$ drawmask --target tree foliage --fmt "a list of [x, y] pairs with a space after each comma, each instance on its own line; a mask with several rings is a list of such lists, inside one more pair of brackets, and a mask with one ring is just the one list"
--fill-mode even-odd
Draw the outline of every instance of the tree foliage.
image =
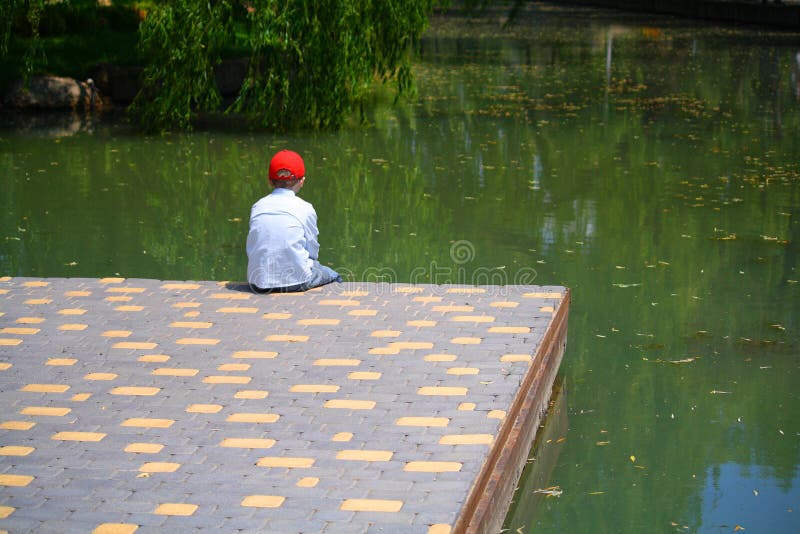
[[396, 80], [399, 92], [411, 89], [409, 50], [426, 26], [434, 0], [320, 0], [313, 2], [302, 0], [253, 0], [244, 4], [223, 0], [200, 2], [193, 0], [172, 0], [161, 5], [149, 14], [140, 28], [140, 42], [148, 61], [143, 89], [133, 107], [146, 129], [188, 127], [196, 113], [219, 110], [221, 99], [214, 79], [214, 70], [235, 32], [242, 30], [244, 48], [249, 52], [247, 72], [238, 97], [228, 110], [243, 114], [259, 125], [275, 129], [324, 128], [339, 126], [366, 94], [375, 79]]

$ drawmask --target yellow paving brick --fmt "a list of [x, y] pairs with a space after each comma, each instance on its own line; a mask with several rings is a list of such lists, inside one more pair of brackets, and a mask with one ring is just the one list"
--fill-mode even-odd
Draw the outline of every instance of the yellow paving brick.
[[214, 325], [210, 322], [194, 321], [175, 321], [177, 322], [172, 322], [169, 326], [173, 328], [188, 328], [205, 329], [210, 328]]
[[453, 434], [451, 435], [446, 435], [441, 437], [439, 441], [439, 445], [491, 445], [494, 441], [494, 436], [490, 434]]
[[82, 402], [87, 400], [93, 395], [90, 393], [82, 393], [80, 394], [76, 394], [71, 397], [70, 400], [76, 402]]
[[171, 419], [149, 418], [130, 418], [121, 423], [121, 426], [128, 427], [153, 428], [169, 428], [176, 422]]
[[398, 337], [403, 333], [398, 330], [377, 330], [370, 333], [371, 337], [376, 337], [380, 338], [387, 337]]
[[425, 396], [462, 396], [467, 394], [468, 390], [466, 387], [446, 386], [427, 386], [418, 388], [418, 394]]
[[416, 302], [429, 303], [437, 302], [441, 302], [444, 298], [440, 296], [419, 296], [412, 299]]
[[313, 466], [315, 462], [315, 458], [301, 457], [263, 457], [258, 460], [256, 465], [263, 467], [290, 468], [309, 468]]
[[0, 519], [5, 519], [12, 515], [16, 508], [8, 506], [0, 506]]
[[0, 424], [0, 429], [7, 430], [28, 430], [37, 424], [29, 421], [6, 421]]
[[62, 393], [67, 391], [70, 389], [70, 385], [61, 384], [28, 384], [19, 390], [24, 392], [47, 393]]
[[64, 293], [65, 296], [70, 297], [84, 297], [91, 296], [92, 292], [91, 291], [81, 290], [75, 290], [71, 291], [68, 291]]
[[219, 313], [234, 314], [252, 314], [257, 313], [260, 309], [253, 307], [222, 307], [215, 310]]
[[451, 343], [455, 344], [466, 345], [480, 344], [482, 340], [477, 337], [458, 337], [451, 339]]
[[247, 293], [240, 293], [228, 292], [226, 293], [217, 293], [210, 295], [210, 298], [215, 299], [238, 300], [246, 300], [250, 299], [251, 295]]
[[125, 452], [141, 454], [155, 454], [159, 453], [164, 449], [164, 444], [154, 443], [134, 442], [126, 446], [124, 450]]
[[125, 278], [117, 277], [106, 277], [99, 280], [98, 281], [99, 283], [104, 284], [121, 283], [125, 281]]
[[437, 325], [437, 321], [429, 320], [411, 320], [406, 322], [407, 326], [416, 327], [433, 327]]
[[539, 308], [539, 311], [547, 313], [551, 313], [554, 312], [554, 307], [552, 306], [545, 306]]
[[97, 526], [92, 532], [92, 534], [133, 534], [139, 529], [139, 525], [128, 523], [104, 523]]
[[133, 386], [122, 386], [114, 388], [110, 391], [110, 394], [115, 395], [140, 396], [152, 396], [158, 394], [162, 389], [157, 387]]
[[495, 320], [494, 316], [478, 315], [461, 315], [457, 316], [453, 316], [450, 320], [456, 322], [466, 322], [483, 323], [494, 322]]
[[289, 391], [295, 393], [331, 393], [339, 391], [340, 387], [341, 386], [329, 384], [298, 384], [290, 387]]
[[21, 317], [17, 319], [16, 318], [15, 323], [20, 324], [42, 324], [45, 320], [44, 318], [36, 317]]
[[523, 297], [527, 298], [550, 299], [561, 299], [562, 297], [561, 293], [555, 292], [530, 292], [528, 293], [524, 293]]
[[144, 310], [145, 307], [140, 305], [120, 305], [122, 306], [118, 306], [114, 309], [117, 311], [128, 312], [138, 312]]
[[413, 294], [422, 292], [424, 289], [420, 287], [412, 286], [400, 286], [402, 287], [397, 287], [392, 290], [396, 293], [407, 294]]
[[39, 332], [40, 330], [39, 328], [23, 327], [8, 327], [0, 329], [0, 334], [26, 335], [33, 335]]
[[233, 372], [238, 371], [246, 371], [251, 368], [251, 364], [235, 363], [228, 363], [226, 364], [222, 364], [217, 367], [218, 372], [219, 371]]
[[403, 505], [403, 501], [397, 500], [363, 499], [345, 499], [339, 508], [344, 511], [367, 512], [384, 512], [395, 513], [400, 511]]
[[131, 331], [119, 330], [110, 330], [102, 333], [101, 336], [105, 337], [124, 338], [129, 337], [132, 333]]
[[257, 423], [273, 423], [279, 420], [280, 415], [271, 413], [233, 413], [225, 420], [228, 422]]
[[106, 289], [106, 293], [132, 293], [137, 294], [145, 292], [146, 289], [141, 287], [114, 287]]
[[492, 410], [487, 414], [487, 418], [495, 419], [504, 420], [506, 416], [506, 411], [502, 410]]
[[446, 312], [444, 313], [453, 312], [474, 312], [474, 306], [464, 305], [442, 305], [440, 306], [435, 306], [431, 309], [436, 312]]
[[276, 357], [279, 353], [272, 351], [245, 350], [233, 352], [232, 358], [249, 359], [271, 359]]
[[211, 375], [213, 376], [208, 376], [203, 379], [203, 383], [212, 384], [248, 384], [253, 378], [246, 376], [217, 375]]
[[133, 298], [133, 297], [125, 295], [115, 295], [113, 296], [109, 296], [104, 299], [105, 301], [112, 302], [128, 302], [134, 299]]
[[8, 362], [0, 362], [0, 371], [4, 371], [10, 369], [12, 366], [12, 364]]
[[428, 529], [427, 534], [450, 534], [452, 530], [451, 525], [447, 524], [440, 523], [436, 524], [430, 525]]
[[383, 462], [391, 460], [393, 453], [392, 451], [384, 450], [366, 450], [353, 449], [349, 450], [342, 450], [337, 453], [336, 459], [341, 460], [376, 462]]
[[18, 345], [22, 343], [22, 339], [12, 338], [0, 338], [0, 346], [14, 346]]
[[22, 284], [25, 287], [45, 287], [49, 285], [50, 285], [50, 283], [45, 281], [29, 281]]
[[46, 365], [57, 366], [70, 366], [75, 364], [78, 360], [74, 358], [50, 358], [46, 363]]
[[84, 379], [90, 381], [111, 381], [117, 379], [118, 375], [114, 373], [101, 373], [90, 373], [84, 376]]
[[240, 399], [246, 399], [257, 400], [266, 398], [269, 394], [269, 391], [257, 390], [239, 390], [234, 396], [235, 398]]
[[396, 347], [390, 347], [376, 347], [369, 350], [368, 354], [383, 355], [388, 355], [399, 354], [400, 349]]
[[180, 516], [192, 516], [199, 507], [200, 506], [194, 504], [180, 503], [164, 503], [159, 505], [153, 513], [157, 515]]
[[159, 376], [176, 376], [191, 377], [196, 375], [199, 373], [199, 369], [185, 368], [157, 368], [152, 371], [150, 375]]
[[223, 406], [218, 404], [190, 404], [186, 409], [186, 413], [204, 413], [208, 414], [220, 412], [223, 408]]
[[39, 298], [37, 299], [29, 299], [25, 301], [24, 300], [24, 304], [29, 305], [44, 305], [52, 303], [52, 299], [43, 298]]
[[370, 410], [374, 408], [376, 404], [376, 401], [364, 400], [342, 399], [333, 399], [327, 401], [324, 405], [324, 407], [333, 409]]
[[320, 479], [317, 477], [302, 477], [296, 484], [297, 487], [310, 488], [316, 487]]
[[42, 416], [63, 417], [71, 412], [71, 408], [59, 407], [39, 407], [33, 406], [31, 407], [27, 407], [20, 410], [20, 414], [25, 415]]
[[360, 380], [376, 380], [381, 379], [382, 373], [378, 372], [362, 371], [352, 372], [347, 375], [347, 379]]
[[479, 374], [480, 370], [478, 368], [470, 367], [452, 367], [447, 370], [447, 374], [458, 375], [475, 375]]
[[140, 472], [153, 473], [169, 473], [177, 471], [182, 464], [170, 462], [145, 462], [139, 469]]
[[528, 333], [531, 331], [530, 327], [518, 326], [497, 326], [491, 327], [488, 330], [489, 333], [504, 333], [511, 334]]
[[339, 432], [333, 436], [331, 440], [335, 442], [348, 442], [352, 440], [353, 436], [353, 434], [349, 432]]
[[460, 471], [462, 467], [462, 463], [458, 462], [432, 461], [410, 461], [404, 466], [404, 471], [411, 472], [427, 472], [431, 473], [446, 472], [456, 472]]
[[435, 362], [448, 362], [457, 360], [457, 355], [451, 354], [429, 354], [424, 357], [424, 361]]
[[275, 335], [270, 335], [265, 338], [265, 341], [294, 342], [305, 342], [309, 340], [309, 336], [305, 335], [281, 334], [273, 334]]
[[413, 416], [399, 417], [395, 422], [395, 425], [400, 426], [438, 427], [444, 427], [448, 426], [450, 419], [446, 417], [435, 417]]
[[348, 299], [325, 299], [319, 301], [317, 305], [324, 306], [336, 306], [343, 307], [360, 306], [360, 301], [356, 300]]
[[292, 317], [292, 313], [278, 312], [265, 313], [262, 317], [265, 319], [278, 320], [283, 320], [288, 319]]
[[340, 296], [347, 297], [360, 297], [367, 296], [369, 295], [369, 291], [363, 290], [352, 290], [348, 291], [344, 291], [340, 293]]
[[330, 318], [316, 318], [314, 319], [302, 319], [297, 321], [297, 325], [308, 326], [334, 326], [340, 323], [340, 319]]
[[138, 361], [142, 362], [151, 363], [162, 363], [168, 361], [170, 358], [170, 356], [162, 354], [146, 354], [148, 355], [143, 355], [138, 358]]
[[184, 313], [184, 317], [189, 318], [194, 318], [199, 316], [200, 314], [200, 312], [195, 310], [193, 311], [189, 311]]
[[166, 283], [161, 285], [161, 289], [187, 289], [192, 290], [200, 288], [200, 285], [195, 283]]
[[268, 449], [274, 446], [276, 442], [274, 439], [262, 438], [226, 438], [220, 443], [220, 447], [255, 449]]
[[149, 350], [154, 348], [158, 346], [157, 343], [151, 342], [119, 342], [111, 346], [112, 348], [119, 349], [140, 349]]
[[453, 287], [446, 290], [447, 293], [468, 294], [480, 294], [486, 292], [486, 288], [472, 287]]
[[433, 348], [433, 342], [422, 342], [406, 341], [404, 342], [391, 342], [388, 347], [401, 350], [408, 350], [429, 349]]
[[459, 404], [458, 409], [460, 411], [473, 411], [475, 410], [477, 405], [475, 403], [469, 402], [463, 402]]
[[377, 310], [371, 309], [357, 309], [348, 311], [348, 315], [352, 316], [361, 317], [371, 317], [377, 315]]
[[500, 357], [500, 362], [528, 362], [532, 361], [532, 356], [528, 354], [506, 354]]
[[314, 361], [312, 365], [319, 366], [358, 366], [361, 364], [361, 360], [357, 359], [347, 358], [322, 358]]
[[513, 301], [495, 301], [490, 304], [491, 307], [502, 308], [515, 308], [519, 306], [519, 302]]
[[13, 446], [9, 445], [7, 446], [0, 446], [0, 456], [27, 456], [33, 452], [36, 448], [24, 446]]
[[241, 501], [241, 506], [245, 507], [268, 508], [276, 508], [281, 506], [285, 500], [285, 497], [281, 496], [267, 495], [251, 495], [246, 497]]
[[212, 338], [181, 338], [177, 340], [176, 339], [176, 343], [182, 345], [217, 345], [220, 341], [220, 339]]
[[99, 442], [106, 437], [106, 433], [90, 432], [63, 431], [56, 434], [51, 437], [52, 440], [88, 442]]
[[87, 324], [69, 323], [59, 325], [58, 330], [65, 331], [80, 331], [84, 330], [89, 327]]
[[0, 486], [11, 487], [24, 487], [30, 484], [34, 480], [33, 476], [24, 475], [6, 474], [0, 474]]

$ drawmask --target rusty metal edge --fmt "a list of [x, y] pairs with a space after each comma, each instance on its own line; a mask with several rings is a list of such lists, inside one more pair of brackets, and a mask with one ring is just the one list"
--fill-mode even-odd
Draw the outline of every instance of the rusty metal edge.
[[551, 391], [566, 346], [567, 328], [571, 291], [567, 289], [546, 332], [509, 412], [485, 463], [474, 484], [453, 529], [454, 533], [482, 534], [499, 532], [513, 497], [515, 488], [527, 459], [528, 453], [548, 404]]

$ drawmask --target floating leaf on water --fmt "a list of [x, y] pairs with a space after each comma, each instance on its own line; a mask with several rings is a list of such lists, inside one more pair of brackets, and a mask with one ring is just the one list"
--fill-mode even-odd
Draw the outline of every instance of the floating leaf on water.
[[636, 461], [636, 457], [633, 455], [632, 454], [629, 458], [631, 462], [635, 463]]
[[713, 390], [709, 393], [714, 394], [731, 394], [731, 392], [727, 391], [715, 390]]
[[559, 497], [564, 493], [559, 486], [553, 486], [548, 488], [538, 489], [534, 490], [533, 493], [542, 494], [546, 495], [549, 497]]
[[600, 446], [605, 446], [611, 443], [610, 441], [599, 441], [595, 443], [597, 444], [595, 445]]
[[643, 284], [641, 283], [637, 283], [625, 284], [619, 283], [616, 283], [612, 284], [614, 287], [625, 288], [641, 286]]
[[737, 524], [734, 528], [733, 530], [736, 531], [742, 531], [746, 530], [745, 528]]
[[593, 492], [589, 492], [588, 495], [601, 495], [605, 493], [604, 491], [591, 491]]

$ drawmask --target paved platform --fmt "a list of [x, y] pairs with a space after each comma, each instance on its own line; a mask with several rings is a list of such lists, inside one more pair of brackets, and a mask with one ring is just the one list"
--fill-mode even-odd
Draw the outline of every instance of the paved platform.
[[208, 530], [223, 532], [403, 532], [438, 533], [493, 530], [501, 522], [549, 395], [565, 345], [569, 292], [563, 287], [406, 285], [358, 283], [335, 284], [300, 294], [255, 295], [235, 284], [124, 279], [36, 279], [0, 277], [0, 531], [121, 533]]

